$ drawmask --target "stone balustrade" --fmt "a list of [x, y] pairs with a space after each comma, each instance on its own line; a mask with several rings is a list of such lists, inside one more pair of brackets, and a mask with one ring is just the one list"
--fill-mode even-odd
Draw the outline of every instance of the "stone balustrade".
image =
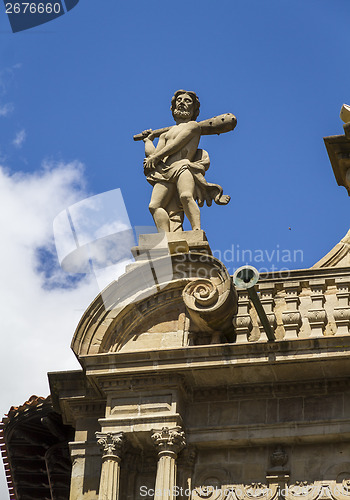
[[[292, 271], [287, 279], [281, 278], [273, 280], [262, 275], [256, 287], [258, 293], [269, 322], [275, 333], [276, 340], [293, 340], [301, 338], [313, 338], [338, 335], [350, 335], [350, 275], [331, 276], [327, 270], [317, 274], [313, 271], [306, 270], [304, 271]], [[238, 312], [234, 320], [237, 343], [261, 341], [266, 342], [267, 338], [262, 325], [253, 305], [249, 301], [247, 290], [238, 289]]]

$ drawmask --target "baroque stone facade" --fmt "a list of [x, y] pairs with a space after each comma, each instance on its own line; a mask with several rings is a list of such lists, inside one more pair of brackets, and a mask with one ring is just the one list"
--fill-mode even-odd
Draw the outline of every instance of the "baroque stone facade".
[[54, 409], [62, 414], [64, 423], [75, 428], [75, 438], [70, 444], [72, 471], [70, 500], [105, 500], [147, 498], [173, 499], [177, 497], [196, 499], [268, 500], [279, 498], [314, 500], [324, 498], [344, 499], [350, 497], [350, 304], [350, 267], [319, 267], [282, 273], [277, 276], [262, 275], [256, 287], [276, 340], [269, 342], [245, 289], [236, 289], [223, 264], [213, 257], [203, 232], [169, 235], [165, 251], [154, 247], [145, 235], [135, 250], [136, 262], [87, 309], [74, 335], [72, 346], [83, 370], [49, 374]]

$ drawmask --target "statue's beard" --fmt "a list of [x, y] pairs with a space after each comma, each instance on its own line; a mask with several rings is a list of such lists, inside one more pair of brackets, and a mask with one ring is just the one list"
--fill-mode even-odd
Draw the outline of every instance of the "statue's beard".
[[173, 111], [173, 116], [174, 118], [189, 119], [187, 118], [191, 119], [192, 115], [193, 114], [189, 111], [181, 110], [175, 108]]

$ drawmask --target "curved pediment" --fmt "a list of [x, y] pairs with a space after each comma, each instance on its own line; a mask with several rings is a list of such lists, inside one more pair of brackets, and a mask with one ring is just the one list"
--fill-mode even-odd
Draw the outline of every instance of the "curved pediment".
[[314, 264], [313, 268], [330, 267], [346, 267], [350, 266], [350, 229], [343, 239], [331, 250], [320, 260], [315, 264]]
[[75, 332], [71, 347], [77, 356], [110, 352], [148, 350], [188, 346], [189, 324], [192, 320], [191, 329], [199, 329], [209, 332], [220, 331], [225, 332], [232, 329], [232, 316], [235, 311], [236, 297], [228, 271], [222, 263], [210, 255], [195, 253], [164, 256], [150, 261], [145, 261], [131, 265], [125, 274], [108, 286], [93, 302], [85, 312]]

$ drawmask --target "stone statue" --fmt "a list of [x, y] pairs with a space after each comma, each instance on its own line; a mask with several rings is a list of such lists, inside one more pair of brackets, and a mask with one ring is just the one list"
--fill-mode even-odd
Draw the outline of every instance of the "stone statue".
[[[149, 129], [134, 137], [135, 140], [143, 140], [145, 144], [144, 172], [149, 183], [154, 187], [149, 207], [158, 231], [174, 232], [183, 230], [182, 226], [185, 213], [193, 230], [200, 230], [200, 207], [206, 202], [209, 207], [213, 200], [220, 205], [226, 205], [230, 200], [230, 196], [224, 195], [222, 187], [217, 184], [207, 182], [204, 176], [210, 165], [209, 155], [206, 151], [198, 148], [201, 135], [218, 134], [232, 130], [236, 124], [236, 118], [230, 113], [200, 122], [195, 121], [199, 114], [200, 102], [195, 92], [182, 90], [178, 90], [174, 95], [171, 102], [171, 109], [176, 125], [153, 131]], [[156, 137], [160, 137], [156, 146], [152, 143]]]

